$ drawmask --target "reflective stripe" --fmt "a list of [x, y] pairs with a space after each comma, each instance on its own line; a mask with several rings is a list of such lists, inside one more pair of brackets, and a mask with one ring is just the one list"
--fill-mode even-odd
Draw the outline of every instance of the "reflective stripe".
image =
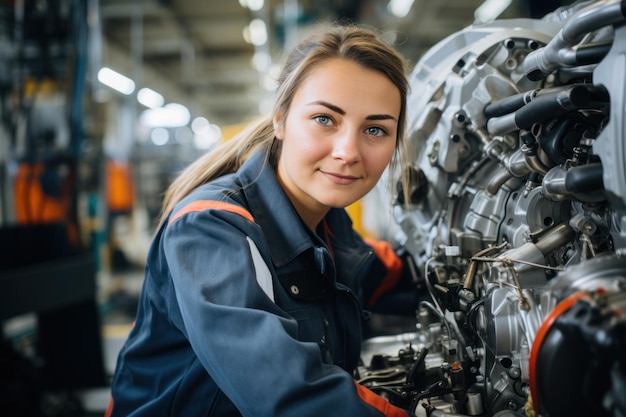
[[269, 269], [266, 264], [253, 240], [249, 236], [247, 239], [249, 244], [253, 262], [256, 273], [256, 279], [259, 285], [268, 297], [274, 302], [274, 296], [272, 276]]
[[104, 417], [110, 417], [112, 413], [114, 403], [112, 397], [110, 397], [109, 400], [107, 407], [106, 411], [105, 409]]
[[407, 411], [395, 406], [390, 403], [385, 399], [367, 388], [355, 382], [355, 383], [359, 397], [368, 404], [370, 405], [387, 417], [408, 417], [409, 415]]
[[251, 222], [254, 222], [252, 215], [245, 209], [234, 204], [221, 201], [205, 200], [201, 200], [190, 203], [172, 216], [167, 225], [171, 224], [185, 214], [192, 212], [197, 212], [210, 209], [214, 209], [232, 212], [238, 214]]

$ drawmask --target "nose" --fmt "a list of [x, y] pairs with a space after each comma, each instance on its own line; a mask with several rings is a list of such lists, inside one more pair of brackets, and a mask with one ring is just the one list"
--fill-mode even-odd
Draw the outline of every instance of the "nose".
[[360, 151], [360, 135], [358, 129], [347, 128], [344, 129], [335, 137], [332, 152], [332, 157], [347, 164], [351, 164], [360, 160], [361, 156]]

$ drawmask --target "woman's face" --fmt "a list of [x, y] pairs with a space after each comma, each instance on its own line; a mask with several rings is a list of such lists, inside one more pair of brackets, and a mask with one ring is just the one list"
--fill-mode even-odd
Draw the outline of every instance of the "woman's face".
[[362, 67], [351, 61], [343, 59], [332, 59], [319, 64], [309, 75], [296, 91], [283, 124], [279, 123], [281, 114], [274, 117], [277, 138], [283, 141], [277, 172], [280, 183], [303, 220], [312, 228], [316, 226], [331, 207], [346, 207], [367, 194], [375, 185], [392, 157], [396, 144], [401, 103], [401, 97], [398, 88], [386, 77], [380, 73]]

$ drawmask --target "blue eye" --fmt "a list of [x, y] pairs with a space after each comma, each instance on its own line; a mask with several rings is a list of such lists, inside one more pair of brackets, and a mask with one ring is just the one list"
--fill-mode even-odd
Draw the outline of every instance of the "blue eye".
[[387, 132], [383, 129], [379, 127], [370, 127], [366, 129], [366, 133], [373, 136], [383, 136], [387, 134]]
[[314, 119], [320, 124], [323, 125], [330, 125], [332, 122], [331, 118], [327, 116], [321, 115], [317, 116], [316, 115]]

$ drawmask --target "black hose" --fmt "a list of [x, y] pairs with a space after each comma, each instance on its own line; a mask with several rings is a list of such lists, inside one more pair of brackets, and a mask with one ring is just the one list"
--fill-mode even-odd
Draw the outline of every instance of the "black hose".
[[515, 123], [519, 129], [530, 129], [532, 125], [538, 122], [556, 117], [566, 112], [589, 108], [591, 101], [591, 95], [589, 90], [583, 85], [574, 85], [566, 90], [556, 93], [543, 95], [536, 98], [528, 105], [521, 108], [515, 114]]
[[483, 111], [487, 119], [501, 116], [512, 113], [518, 110], [522, 107], [528, 104], [536, 98], [545, 95], [554, 94], [566, 90], [570, 86], [557, 86], [559, 87], [541, 88], [532, 90], [510, 96], [486, 105]]
[[[560, 88], [538, 89], [533, 99], [514, 113], [510, 113], [503, 116], [493, 117], [488, 120], [487, 129], [491, 135], [503, 134], [522, 129], [529, 129], [536, 123], [555, 118], [566, 113], [586, 109], [603, 109], [609, 107], [609, 93], [603, 86], [589, 84], [575, 84], [564, 89]], [[491, 104], [496, 108], [488, 111], [492, 112], [498, 111], [506, 107], [495, 104]]]
[[537, 89], [507, 97], [489, 104], [484, 109], [484, 114], [487, 119], [502, 116], [514, 112], [530, 102], [536, 95], [539, 90]]
[[541, 138], [540, 136], [541, 148], [545, 154], [554, 165], [560, 165], [573, 156], [572, 149], [579, 144], [583, 133], [579, 126], [586, 126], [590, 123], [582, 116], [578, 113], [571, 113], [543, 125], [541, 131]]
[[603, 168], [601, 163], [594, 163], [590, 164], [582, 165], [570, 168], [565, 178], [565, 187], [569, 192], [576, 193], [586, 193], [594, 191], [599, 191], [604, 189], [603, 178]]
[[607, 42], [592, 44], [582, 45], [576, 50], [575, 57], [577, 65], [581, 65], [594, 64], [600, 62], [608, 53], [612, 46], [612, 41]]

